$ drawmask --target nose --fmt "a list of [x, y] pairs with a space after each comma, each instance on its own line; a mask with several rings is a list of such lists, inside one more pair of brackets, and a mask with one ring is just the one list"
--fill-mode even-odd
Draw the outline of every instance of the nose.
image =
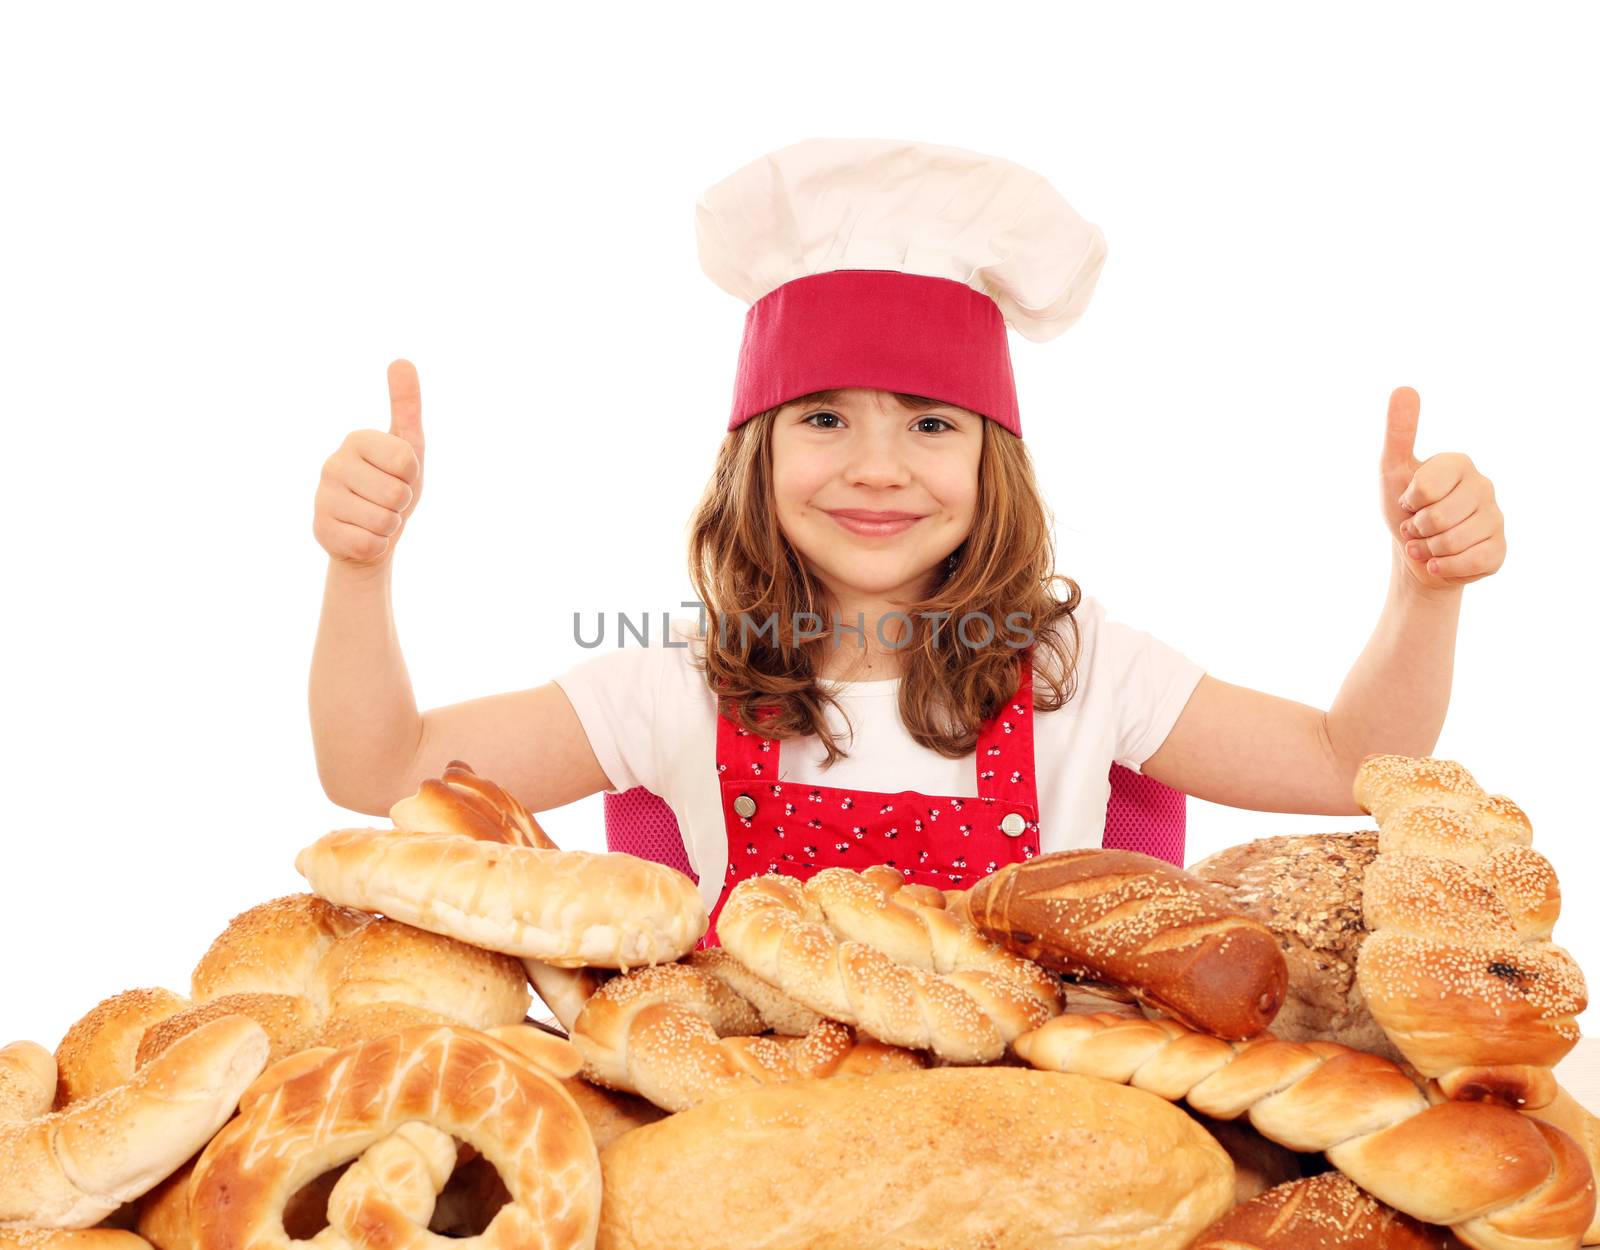
[[895, 431], [879, 426], [862, 431], [851, 443], [850, 454], [844, 466], [844, 475], [851, 484], [871, 488], [883, 488], [907, 484], [909, 475]]

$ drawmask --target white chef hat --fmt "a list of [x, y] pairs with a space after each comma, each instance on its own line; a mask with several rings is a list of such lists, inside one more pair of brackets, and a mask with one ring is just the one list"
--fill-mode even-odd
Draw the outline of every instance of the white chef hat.
[[700, 266], [719, 286], [749, 303], [728, 429], [765, 410], [812, 391], [855, 386], [920, 394], [980, 412], [1020, 436], [1020, 422], [1005, 330], [1008, 324], [1030, 341], [1048, 341], [1076, 322], [1088, 303], [1107, 252], [1102, 231], [1082, 218], [1041, 175], [1003, 159], [953, 147], [904, 140], [814, 137], [760, 156], [702, 193], [695, 206]]

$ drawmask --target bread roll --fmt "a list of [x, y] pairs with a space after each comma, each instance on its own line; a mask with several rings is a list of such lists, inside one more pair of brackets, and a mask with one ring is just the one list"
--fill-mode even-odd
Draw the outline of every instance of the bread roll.
[[623, 1135], [602, 1153], [603, 1203], [596, 1250], [861, 1250], [928, 1250], [956, 1247], [1020, 1250], [1184, 1250], [1197, 1233], [1232, 1206], [1235, 1168], [1222, 1147], [1186, 1114], [1151, 1094], [1099, 1080], [1006, 1067], [945, 1067], [850, 1080], [820, 1080], [763, 1087], [700, 1105]]

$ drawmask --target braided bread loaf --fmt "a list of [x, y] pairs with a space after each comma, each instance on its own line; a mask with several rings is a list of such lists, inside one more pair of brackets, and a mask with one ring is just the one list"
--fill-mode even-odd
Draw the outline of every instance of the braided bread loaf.
[[1532, 825], [1508, 797], [1486, 795], [1467, 771], [1454, 761], [1381, 754], [1367, 756], [1355, 775], [1354, 798], [1379, 824], [1379, 854], [1365, 873], [1363, 908], [1368, 935], [1358, 957], [1357, 980], [1367, 1007], [1408, 1061], [1453, 1097], [1501, 1101], [1510, 1106], [1537, 1106], [1554, 1096], [1554, 1083], [1548, 1071], [1580, 1038], [1577, 1017], [1587, 1005], [1583, 975], [1567, 951], [1548, 940], [1560, 906], [1554, 869], [1530, 846]]
[[710, 969], [719, 966], [672, 963], [643, 969], [609, 980], [589, 999], [577, 1018], [571, 1038], [584, 1058], [584, 1076], [602, 1085], [637, 1093], [666, 1110], [677, 1111], [756, 1085], [823, 1077], [925, 1067], [920, 1054], [865, 1038], [857, 1040], [846, 1026], [819, 1018], [802, 1038], [760, 1036], [768, 1025], [758, 1008]]
[[718, 925], [722, 945], [754, 973], [806, 1007], [892, 1045], [931, 1051], [953, 1063], [984, 1063], [1000, 1058], [1010, 1040], [1060, 1010], [1060, 987], [1041, 967], [990, 942], [968, 923], [946, 910], [939, 891], [908, 885], [899, 870], [880, 865], [858, 873], [842, 868], [825, 869], [804, 882], [773, 873], [740, 881], [727, 897]]
[[1244, 1042], [1227, 1043], [1164, 1018], [1140, 1020], [1109, 1013], [1061, 1014], [1013, 1043], [1018, 1056], [1044, 1070], [1096, 1076], [1150, 1091], [1223, 1120], [1245, 1115], [1264, 1136], [1299, 1152], [1319, 1152], [1371, 1195], [1424, 1223], [1447, 1225], [1473, 1250], [1574, 1250], [1595, 1219], [1595, 1180], [1579, 1143], [1554, 1126], [1495, 1103], [1436, 1101], [1394, 1062], [1331, 1042], [1289, 1042], [1267, 1035]]

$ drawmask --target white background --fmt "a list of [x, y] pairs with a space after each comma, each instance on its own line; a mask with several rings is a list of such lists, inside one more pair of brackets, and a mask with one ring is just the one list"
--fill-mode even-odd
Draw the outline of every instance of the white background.
[[[189, 969], [234, 913], [303, 886], [293, 855], [330, 828], [376, 823], [328, 802], [315, 772], [305, 691], [326, 561], [310, 530], [320, 464], [353, 427], [387, 428], [386, 364], [404, 355], [421, 373], [427, 482], [394, 568], [397, 626], [421, 708], [542, 683], [588, 655], [573, 643], [573, 612], [683, 613], [685, 524], [725, 426], [745, 306], [698, 271], [691, 208], [700, 191], [765, 151], [814, 135], [914, 138], [997, 154], [1038, 171], [1107, 236], [1110, 255], [1084, 320], [1048, 345], [1010, 339], [1026, 435], [1057, 521], [1059, 566], [1121, 618], [1180, 648], [1221, 679], [1327, 708], [1378, 621], [1391, 569], [1376, 482], [1388, 393], [1401, 384], [1422, 394], [1418, 457], [1462, 450], [1492, 479], [1508, 524], [1503, 570], [1465, 589], [1450, 715], [1436, 750], [1524, 807], [1567, 889], [1556, 937], [1600, 971], [1600, 915], [1583, 891], [1596, 860], [1593, 762], [1597, 231], [1595, 26], [1583, 7], [807, 4], [666, 6], [7, 6], [1, 25], [0, 411], [4, 412], [6, 802], [0, 1036], [54, 1043], [99, 998], [139, 984], [187, 991]], [[1250, 812], [1190, 801], [1190, 858], [1267, 833], [1373, 827], [1369, 820]], [[564, 846], [603, 847], [598, 794], [542, 818]]]

